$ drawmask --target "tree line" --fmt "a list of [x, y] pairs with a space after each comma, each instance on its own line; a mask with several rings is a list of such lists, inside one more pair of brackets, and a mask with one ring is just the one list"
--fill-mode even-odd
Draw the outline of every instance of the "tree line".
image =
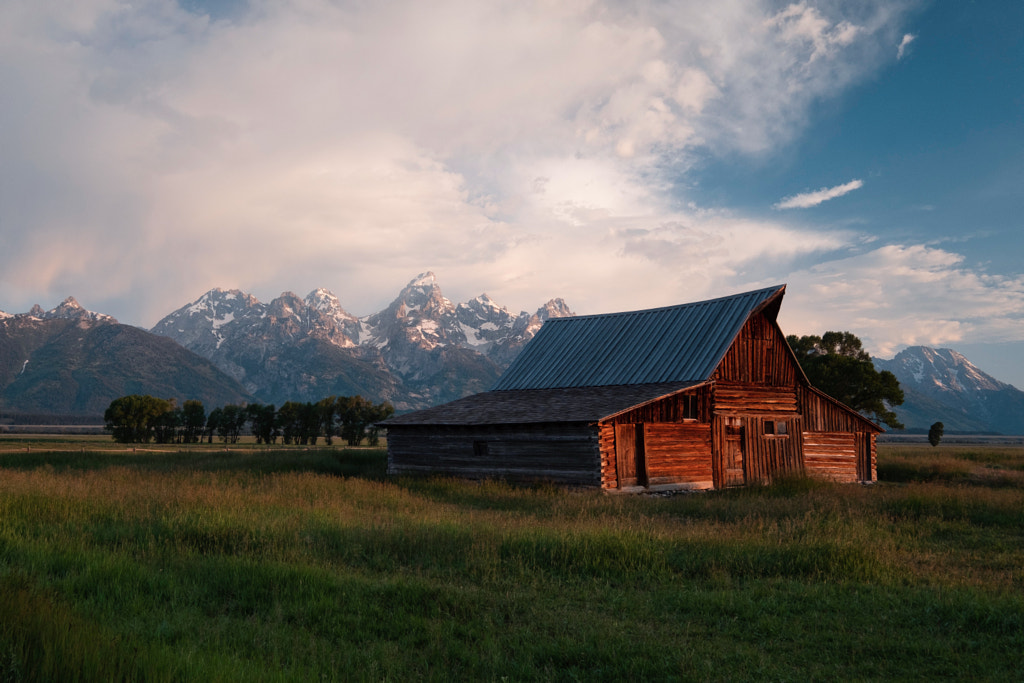
[[256, 403], [241, 405], [230, 404], [215, 408], [208, 414], [200, 400], [187, 400], [179, 407], [176, 400], [136, 394], [114, 399], [104, 414], [105, 428], [111, 433], [114, 440], [123, 443], [135, 443], [190, 444], [205, 441], [213, 443], [215, 437], [226, 443], [237, 443], [242, 434], [248, 431], [261, 444], [286, 444], [315, 445], [321, 436], [327, 445], [332, 445], [335, 438], [341, 438], [350, 446], [359, 445], [365, 437], [371, 447], [379, 443], [379, 429], [376, 424], [394, 414], [394, 407], [388, 401], [376, 404], [360, 396], [331, 396], [316, 402], [286, 402], [280, 407]]

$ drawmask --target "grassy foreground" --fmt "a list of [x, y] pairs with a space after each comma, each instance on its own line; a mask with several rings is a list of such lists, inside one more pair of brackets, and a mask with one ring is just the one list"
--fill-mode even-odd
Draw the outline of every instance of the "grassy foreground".
[[435, 479], [387, 480], [382, 451], [331, 449], [245, 452], [105, 453], [85, 452], [0, 452], [0, 681], [623, 680], [1020, 679], [1024, 658], [1024, 448], [889, 447], [879, 454], [880, 484], [870, 487], [791, 480], [766, 487], [659, 498]]

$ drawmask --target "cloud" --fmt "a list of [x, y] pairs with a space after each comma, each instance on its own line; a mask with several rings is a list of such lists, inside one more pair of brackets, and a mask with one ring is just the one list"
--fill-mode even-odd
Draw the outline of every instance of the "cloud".
[[873, 356], [889, 357], [901, 348], [910, 345], [949, 346], [965, 340], [1003, 342], [1024, 341], [1024, 278], [992, 275], [967, 268], [961, 254], [921, 245], [888, 245], [856, 255], [826, 261], [790, 274], [787, 298], [781, 318], [782, 329], [793, 334], [819, 334], [828, 330], [849, 330], [862, 337]]
[[905, 55], [906, 51], [910, 45], [916, 38], [916, 36], [908, 33], [909, 34], [904, 34], [898, 47], [897, 54], [897, 60], [901, 60]]
[[823, 188], [816, 191], [800, 194], [785, 198], [773, 206], [777, 209], [810, 208], [819, 205], [824, 202], [843, 196], [863, 186], [863, 182], [857, 178], [847, 183], [829, 188]]
[[380, 308], [414, 274], [432, 267], [453, 297], [488, 291], [513, 307], [531, 307], [550, 296], [565, 295], [581, 309], [668, 303], [743, 281], [758, 272], [848, 245], [849, 238], [736, 215], [683, 210], [680, 192], [698, 162], [719, 155], [763, 155], [784, 145], [802, 130], [812, 103], [837, 96], [878, 68], [899, 12], [890, 2], [868, 3], [847, 16], [843, 7], [779, 6], [759, 0], [670, 3], [468, 1], [347, 3], [312, 0], [236, 3], [211, 15], [160, 0], [85, 0], [58, 11], [45, 3], [0, 3], [0, 85], [10, 106], [0, 109], [0, 300], [7, 311], [75, 296], [91, 307], [145, 326], [213, 286], [239, 287], [266, 299], [284, 290], [328, 286], [359, 314]]

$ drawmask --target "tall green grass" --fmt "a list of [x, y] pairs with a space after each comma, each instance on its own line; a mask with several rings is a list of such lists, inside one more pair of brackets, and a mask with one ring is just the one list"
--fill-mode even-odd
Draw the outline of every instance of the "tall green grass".
[[[335, 450], [184, 454], [6, 453], [0, 458], [0, 681], [83, 680], [507, 680], [965, 678], [1004, 680], [1019, 675], [1024, 632], [1024, 484], [956, 474], [943, 458], [1013, 472], [1024, 450], [972, 456], [942, 451], [879, 453], [879, 485], [838, 485], [795, 479], [764, 487], [661, 498], [443, 479], [387, 479], [383, 451]], [[880, 473], [912, 472], [889, 482]]]

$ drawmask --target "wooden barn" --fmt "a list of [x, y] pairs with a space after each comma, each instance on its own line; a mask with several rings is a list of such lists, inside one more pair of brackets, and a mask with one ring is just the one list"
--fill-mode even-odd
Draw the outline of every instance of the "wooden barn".
[[394, 417], [383, 424], [388, 430], [388, 471], [393, 474], [430, 473], [476, 478], [539, 480], [611, 490], [710, 489], [767, 481], [777, 474], [799, 473], [846, 482], [870, 482], [876, 479], [875, 436], [882, 431], [874, 422], [810, 386], [776, 321], [785, 290], [783, 285], [712, 300], [649, 310], [548, 320], [491, 390], [428, 409]]

